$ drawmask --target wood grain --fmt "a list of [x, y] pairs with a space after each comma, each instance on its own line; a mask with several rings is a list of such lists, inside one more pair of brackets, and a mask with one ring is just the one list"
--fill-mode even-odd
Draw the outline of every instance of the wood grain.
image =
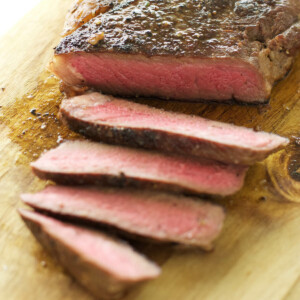
[[[140, 250], [162, 265], [163, 273], [161, 277], [134, 290], [126, 296], [126, 300], [192, 300], [196, 299], [207, 300], [300, 300], [300, 207], [300, 123], [300, 56], [291, 73], [274, 88], [270, 104], [266, 106], [239, 106], [168, 102], [153, 100], [138, 101], [171, 110], [197, 114], [209, 118], [274, 132], [291, 138], [291, 143], [286, 149], [251, 167], [247, 175], [245, 187], [236, 195], [217, 201], [226, 207], [228, 215], [223, 233], [217, 242], [215, 251], [208, 253], [197, 251], [185, 251], [166, 246], [136, 244]], [[44, 0], [0, 41], [0, 51], [0, 168], [0, 299], [21, 300], [66, 300], [71, 299], [92, 300], [91, 296], [69, 277], [36, 242], [17, 215], [16, 208], [20, 206], [19, 193], [38, 190], [46, 184], [32, 176], [29, 165], [43, 150], [53, 147], [63, 138], [78, 138], [59, 123], [56, 116], [61, 97], [58, 88], [58, 81], [45, 70], [52, 55], [52, 49], [58, 41], [65, 14], [72, 0]], [[41, 116], [33, 116], [30, 112], [34, 107]]]

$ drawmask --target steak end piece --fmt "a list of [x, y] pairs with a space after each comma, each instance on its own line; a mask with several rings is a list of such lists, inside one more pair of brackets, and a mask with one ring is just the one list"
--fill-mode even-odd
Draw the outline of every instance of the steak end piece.
[[55, 149], [49, 151], [44, 154], [36, 161], [31, 164], [33, 170], [36, 175], [43, 179], [52, 180], [58, 183], [67, 184], [103, 184], [123, 187], [128, 185], [138, 187], [148, 187], [173, 191], [178, 192], [186, 192], [200, 194], [229, 195], [234, 193], [242, 188], [247, 167], [235, 165], [228, 165], [213, 161], [205, 160], [196, 160], [184, 157], [169, 155], [153, 152], [84, 141], [70, 141], [62, 144]]
[[94, 140], [114, 144], [151, 149], [172, 153], [176, 153], [189, 156], [202, 157], [232, 164], [250, 165], [265, 158], [272, 153], [287, 145], [289, 140], [274, 134], [259, 132], [246, 128], [209, 120], [200, 117], [168, 112], [140, 104], [97, 93], [90, 93], [85, 95], [63, 100], [60, 109], [60, 115], [69, 128]]
[[99, 189], [75, 187], [57, 186], [49, 186], [42, 191], [35, 194], [26, 194], [21, 196], [22, 200], [28, 205], [40, 211], [45, 211], [52, 214], [109, 225], [119, 229], [125, 232], [163, 242], [173, 242], [183, 244], [189, 246], [196, 246], [208, 250], [212, 249], [213, 242], [219, 235], [222, 229], [225, 217], [224, 210], [220, 206], [207, 202], [202, 201], [196, 198], [191, 198], [152, 191], [147, 191], [128, 189]]
[[69, 86], [89, 86], [108, 94], [132, 97], [138, 96], [155, 97], [188, 101], [209, 100], [222, 101], [235, 100], [248, 103], [265, 102], [269, 97], [273, 83], [282, 78], [290, 68], [294, 57], [300, 46], [300, 23], [298, 17], [300, 10], [299, 3], [294, 0], [203, 0], [200, 6], [197, 1], [184, 2], [180, 0], [168, 1], [151, 0], [125, 1], [116, 4], [113, 8], [91, 20], [63, 39], [56, 48], [51, 70]]
[[132, 248], [126, 244], [116, 240], [101, 233], [70, 224], [64, 223], [38, 213], [21, 209], [19, 212], [23, 220], [36, 238], [80, 284], [86, 288], [98, 298], [109, 299], [116, 299], [121, 297], [127, 289], [141, 282], [156, 278], [160, 273], [160, 268], [136, 252]]

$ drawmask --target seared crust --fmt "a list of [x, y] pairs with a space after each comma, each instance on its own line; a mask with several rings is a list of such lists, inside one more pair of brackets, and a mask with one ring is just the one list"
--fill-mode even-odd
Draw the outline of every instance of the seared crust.
[[[162, 55], [197, 57], [214, 57], [239, 56], [244, 57], [257, 56], [257, 49], [262, 49], [267, 42], [290, 27], [298, 20], [298, 10], [289, 0], [250, 0], [246, 1], [238, 0], [215, 0], [191, 1], [184, 2], [180, 0], [171, 1], [147, 0], [125, 0], [104, 14], [84, 25], [71, 35], [64, 38], [56, 50], [56, 54], [75, 52], [106, 52], [138, 54], [142, 54], [147, 56]], [[105, 37], [95, 44], [89, 42], [91, 37], [98, 36], [102, 31]]]
[[75, 0], [72, 6], [67, 15], [62, 35], [65, 36], [70, 34], [93, 18], [98, 15], [106, 12], [110, 9], [114, 7], [118, 2], [117, 0]]

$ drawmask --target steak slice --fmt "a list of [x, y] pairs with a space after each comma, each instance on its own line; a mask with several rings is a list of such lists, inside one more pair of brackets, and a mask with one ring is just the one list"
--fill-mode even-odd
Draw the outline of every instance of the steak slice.
[[242, 188], [247, 167], [232, 165], [227, 165], [213, 161], [203, 160], [193, 160], [189, 158], [174, 156], [134, 149], [89, 142], [85, 141], [65, 142], [56, 148], [45, 153], [35, 162], [31, 164], [33, 170], [36, 175], [43, 179], [49, 179], [61, 184], [105, 184], [117, 186], [124, 186], [151, 187], [168, 190], [220, 195], [230, 195]]
[[298, 17], [300, 5], [298, 0], [217, 0], [189, 1], [176, 0], [172, 1], [148, 0], [123, 0], [108, 11], [91, 20], [63, 39], [56, 48], [51, 70], [70, 86], [89, 86], [108, 94], [126, 96], [141, 96], [196, 101], [201, 99], [222, 101], [233, 99], [249, 103], [266, 101], [269, 97], [273, 82], [282, 78], [290, 68], [297, 50], [300, 46], [300, 23]]
[[166, 112], [162, 110], [120, 99], [96, 93], [92, 93], [64, 100], [61, 106], [60, 113], [63, 119], [71, 129], [97, 141], [116, 144], [160, 150], [173, 153], [209, 158], [227, 163], [242, 164], [251, 164], [265, 158], [288, 143], [288, 139], [276, 135], [263, 132], [256, 132], [250, 129], [208, 120], [203, 118], [176, 113]]
[[223, 209], [219, 206], [196, 199], [150, 191], [110, 189], [97, 189], [59, 186], [48, 186], [46, 189], [36, 194], [26, 194], [21, 196], [22, 200], [27, 204], [35, 209], [48, 212], [54, 214], [76, 218], [109, 225], [130, 233], [161, 241], [179, 243], [192, 246], [198, 246], [208, 250], [212, 249], [212, 243], [220, 234], [225, 216]]
[[120, 241], [116, 240], [101, 233], [77, 226], [61, 222], [38, 213], [25, 210], [19, 210], [20, 215], [37, 240], [51, 253], [76, 280], [98, 298], [111, 299], [115, 299], [121, 297], [128, 288], [138, 283], [155, 278], [160, 274], [160, 268], [148, 260], [143, 256], [134, 251], [130, 246]]

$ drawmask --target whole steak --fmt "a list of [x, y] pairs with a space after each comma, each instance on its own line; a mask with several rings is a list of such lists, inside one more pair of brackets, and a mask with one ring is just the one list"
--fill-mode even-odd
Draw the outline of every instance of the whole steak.
[[300, 7], [299, 0], [171, 0], [128, 0], [119, 2], [111, 1], [108, 11], [93, 18], [71, 34], [65, 37], [56, 48], [52, 69], [68, 86], [90, 86], [109, 94], [127, 96], [135, 96], [158, 97], [166, 99], [193, 100], [234, 100], [246, 102], [263, 102], [268, 99], [274, 82], [282, 78], [290, 68], [300, 43], [300, 23], [298, 17]]

